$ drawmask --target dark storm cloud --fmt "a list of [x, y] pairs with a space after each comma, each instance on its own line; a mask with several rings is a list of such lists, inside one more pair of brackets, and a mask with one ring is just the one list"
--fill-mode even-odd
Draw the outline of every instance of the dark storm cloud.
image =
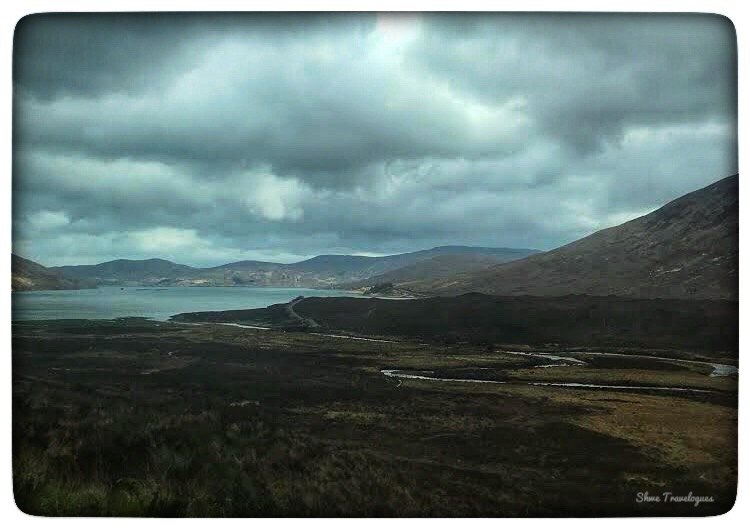
[[736, 114], [736, 40], [731, 22], [719, 16], [683, 15], [517, 14], [500, 17], [451, 16], [439, 15], [430, 18], [424, 38], [414, 47], [412, 60], [415, 67], [424, 67], [432, 74], [490, 101], [500, 101], [515, 96], [524, 98], [539, 128], [581, 151], [590, 151], [609, 141], [617, 141], [626, 127], [635, 124], [679, 124], [711, 119], [723, 122], [733, 121]]
[[[86, 34], [83, 27], [99, 25], [98, 20], [64, 18], [66, 35], [36, 39], [36, 35], [54, 35], [54, 20], [41, 19], [48, 27], [37, 27], [33, 19], [18, 32], [31, 34], [19, 39], [17, 85], [35, 94], [58, 93], [69, 96], [51, 100], [39, 96], [22, 99], [17, 124], [19, 135], [38, 148], [82, 151], [106, 157], [129, 156], [169, 162], [188, 160], [208, 166], [206, 173], [215, 176], [214, 165], [222, 170], [267, 162], [275, 172], [320, 181], [325, 185], [346, 185], [355, 180], [359, 169], [371, 163], [392, 158], [416, 159], [433, 155], [474, 157], [502, 153], [519, 146], [509, 134], [513, 127], [497, 127], [478, 135], [471, 129], [464, 102], [448, 92], [425, 95], [424, 90], [433, 89], [416, 79], [404, 78], [385, 52], [379, 53], [365, 19], [351, 15], [300, 21], [299, 16], [287, 18], [259, 17], [240, 23], [231, 19], [208, 20], [197, 25], [191, 16], [183, 28], [179, 19], [162, 34], [163, 18], [142, 26], [134, 20], [106, 19], [106, 27], [86, 38], [73, 39], [70, 47], [61, 44], [71, 34]], [[43, 80], [26, 72], [45, 71], [50, 63], [57, 65]], [[498, 117], [513, 117], [511, 108]], [[57, 54], [69, 59], [58, 65]], [[142, 93], [149, 86], [158, 88]]]
[[[330, 18], [315, 14], [280, 13], [271, 17], [256, 14], [188, 13], [101, 13], [97, 14], [49, 14], [31, 15], [21, 20], [17, 26], [14, 41], [14, 77], [17, 87], [36, 97], [47, 99], [62, 96], [95, 96], [107, 93], [134, 93], [157, 90], [172, 78], [185, 72], [190, 66], [192, 54], [203, 46], [210, 46], [230, 34], [245, 35], [283, 41], [313, 31], [338, 32], [343, 24], [330, 24]], [[372, 24], [371, 17], [342, 14], [337, 17], [352, 31], [365, 31]]]
[[158, 255], [199, 265], [248, 258], [292, 260], [323, 252], [396, 252], [443, 244], [468, 244], [549, 248], [644, 213], [679, 195], [736, 171], [735, 35], [724, 19], [710, 16], [444, 15], [148, 15], [42, 15], [22, 20], [15, 35], [14, 237], [17, 250], [48, 264]]

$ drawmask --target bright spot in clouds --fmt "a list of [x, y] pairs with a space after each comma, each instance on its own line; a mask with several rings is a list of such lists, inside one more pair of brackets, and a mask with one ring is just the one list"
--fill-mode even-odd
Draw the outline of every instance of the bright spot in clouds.
[[413, 40], [418, 36], [420, 29], [420, 15], [413, 13], [381, 13], [377, 14], [376, 30], [385, 42], [390, 44], [399, 45], [407, 43]]

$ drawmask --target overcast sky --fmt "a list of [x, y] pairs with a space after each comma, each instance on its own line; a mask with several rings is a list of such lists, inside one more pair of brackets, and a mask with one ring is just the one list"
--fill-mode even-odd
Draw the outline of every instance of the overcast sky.
[[453, 244], [549, 249], [648, 212], [670, 200], [736, 172], [736, 57], [734, 29], [725, 19], [711, 16], [533, 15], [153, 15], [43, 16], [24, 19], [17, 28], [14, 63], [14, 252], [47, 265], [94, 263], [117, 258], [160, 257], [191, 265], [212, 265], [244, 259], [292, 262], [321, 253], [385, 254]]

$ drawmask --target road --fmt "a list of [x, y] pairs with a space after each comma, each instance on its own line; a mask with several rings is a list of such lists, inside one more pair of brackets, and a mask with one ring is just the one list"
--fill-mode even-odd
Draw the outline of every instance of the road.
[[311, 318], [306, 318], [301, 316], [295, 311], [294, 306], [298, 303], [304, 299], [304, 296], [299, 296], [287, 304], [286, 309], [287, 314], [293, 319], [298, 321], [308, 327], [313, 328], [317, 328], [321, 326], [315, 321]]

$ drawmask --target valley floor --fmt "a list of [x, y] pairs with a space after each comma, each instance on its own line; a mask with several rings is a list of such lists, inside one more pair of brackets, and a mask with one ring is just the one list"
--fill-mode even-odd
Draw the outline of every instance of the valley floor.
[[[735, 501], [737, 457], [737, 375], [725, 366], [737, 366], [737, 356], [673, 351], [532, 348], [460, 344], [449, 345], [380, 336], [381, 341], [344, 339], [329, 335], [214, 324], [194, 325], [126, 319], [110, 321], [79, 320], [13, 323], [13, 458], [15, 498], [20, 509], [31, 514], [61, 516], [481, 516], [707, 515], [726, 512]], [[532, 385], [528, 382], [577, 383], [621, 388]], [[667, 491], [675, 497], [703, 497], [705, 501], [664, 501]], [[724, 364], [726, 376], [715, 376], [715, 363]], [[621, 389], [627, 386], [658, 387], [663, 389]], [[645, 493], [662, 501], [641, 501]]]

